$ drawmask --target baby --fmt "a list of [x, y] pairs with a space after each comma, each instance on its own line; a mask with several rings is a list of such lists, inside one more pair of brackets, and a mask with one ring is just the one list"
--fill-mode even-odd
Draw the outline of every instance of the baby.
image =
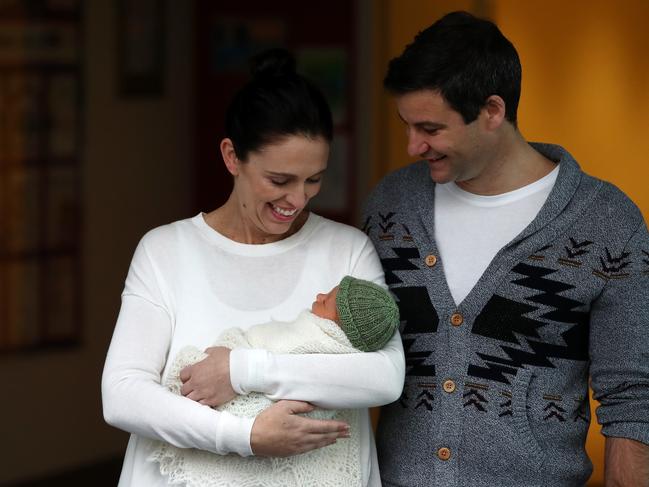
[[[255, 325], [245, 331], [232, 327], [221, 334], [215, 345], [231, 348], [250, 348], [265, 349], [275, 353], [346, 353], [369, 352], [381, 349], [392, 337], [399, 325], [398, 307], [388, 291], [371, 282], [345, 275], [338, 285], [326, 294], [318, 294], [309, 311], [303, 311], [293, 322], [271, 322]], [[187, 486], [221, 486], [338, 485], [353, 486], [361, 484], [359, 427], [359, 419], [357, 410], [317, 410], [307, 415], [319, 419], [340, 419], [350, 423], [350, 438], [304, 454], [285, 458], [241, 457], [237, 455], [220, 455], [198, 450], [178, 448], [159, 441], [149, 460], [159, 463], [161, 474], [168, 475], [171, 484], [181, 483]], [[216, 409], [238, 416], [255, 417], [273, 402], [261, 394], [252, 393], [240, 396]], [[180, 351], [171, 367], [165, 385], [173, 392], [179, 395], [182, 384], [179, 377], [180, 370], [207, 357], [204, 353], [193, 347], [187, 347]]]
[[379, 350], [391, 339], [399, 324], [399, 315], [398, 308], [388, 291], [371, 282], [347, 276], [327, 294], [318, 294], [311, 308], [312, 315], [333, 321], [340, 327], [352, 346], [360, 351], [368, 352]]

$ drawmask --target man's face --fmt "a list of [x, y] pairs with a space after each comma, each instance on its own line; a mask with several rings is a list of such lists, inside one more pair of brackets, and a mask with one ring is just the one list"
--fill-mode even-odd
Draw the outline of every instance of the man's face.
[[482, 112], [476, 120], [466, 125], [460, 113], [452, 109], [446, 101], [437, 91], [421, 90], [396, 96], [396, 103], [399, 115], [406, 125], [408, 140], [407, 152], [410, 156], [428, 160], [431, 178], [434, 182], [442, 184], [454, 181], [459, 182], [477, 178], [484, 169], [487, 158], [484, 152], [484, 133], [480, 127]]

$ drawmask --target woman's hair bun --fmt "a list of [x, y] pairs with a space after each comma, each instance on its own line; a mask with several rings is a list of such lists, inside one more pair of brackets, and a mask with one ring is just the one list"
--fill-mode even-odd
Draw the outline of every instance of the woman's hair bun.
[[296, 64], [295, 59], [290, 52], [285, 49], [279, 48], [274, 48], [262, 52], [252, 57], [251, 62], [251, 73], [254, 78], [269, 77], [277, 77], [296, 74]]

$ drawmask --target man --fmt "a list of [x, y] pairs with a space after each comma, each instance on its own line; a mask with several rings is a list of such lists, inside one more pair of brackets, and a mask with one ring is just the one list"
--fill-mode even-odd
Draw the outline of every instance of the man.
[[377, 247], [389, 286], [399, 301], [408, 372], [401, 400], [383, 408], [376, 437], [383, 486], [583, 486], [593, 468], [583, 448], [589, 424], [588, 378], [601, 405], [597, 415], [606, 439], [606, 485], [649, 486], [649, 235], [640, 211], [614, 186], [584, 174], [568, 152], [557, 145], [528, 144], [517, 130], [516, 117], [522, 72], [516, 50], [493, 23], [455, 11], [421, 32], [399, 57], [391, 61], [384, 84], [395, 97], [398, 113], [408, 131], [408, 154], [424, 159], [386, 177], [369, 197], [364, 228]]

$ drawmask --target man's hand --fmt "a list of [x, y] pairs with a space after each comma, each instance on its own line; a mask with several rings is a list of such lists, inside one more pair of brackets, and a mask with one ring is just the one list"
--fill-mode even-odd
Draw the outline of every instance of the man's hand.
[[634, 440], [625, 438], [621, 438], [607, 437], [605, 443], [605, 483], [606, 487], [649, 487], [649, 446]]
[[205, 350], [208, 355], [205, 359], [193, 365], [183, 368], [180, 373], [180, 378], [183, 383], [180, 394], [200, 403], [213, 407], [219, 406], [234, 398], [236, 394], [232, 387], [230, 380], [230, 369], [229, 365], [230, 349], [223, 347], [212, 347]]
[[257, 416], [254, 422], [251, 434], [251, 447], [254, 454], [260, 456], [285, 457], [299, 454], [335, 443], [338, 438], [346, 438], [350, 436], [349, 425], [343, 422], [334, 420], [318, 420], [298, 415], [313, 411], [315, 407], [306, 402], [281, 400], [272, 405]]

